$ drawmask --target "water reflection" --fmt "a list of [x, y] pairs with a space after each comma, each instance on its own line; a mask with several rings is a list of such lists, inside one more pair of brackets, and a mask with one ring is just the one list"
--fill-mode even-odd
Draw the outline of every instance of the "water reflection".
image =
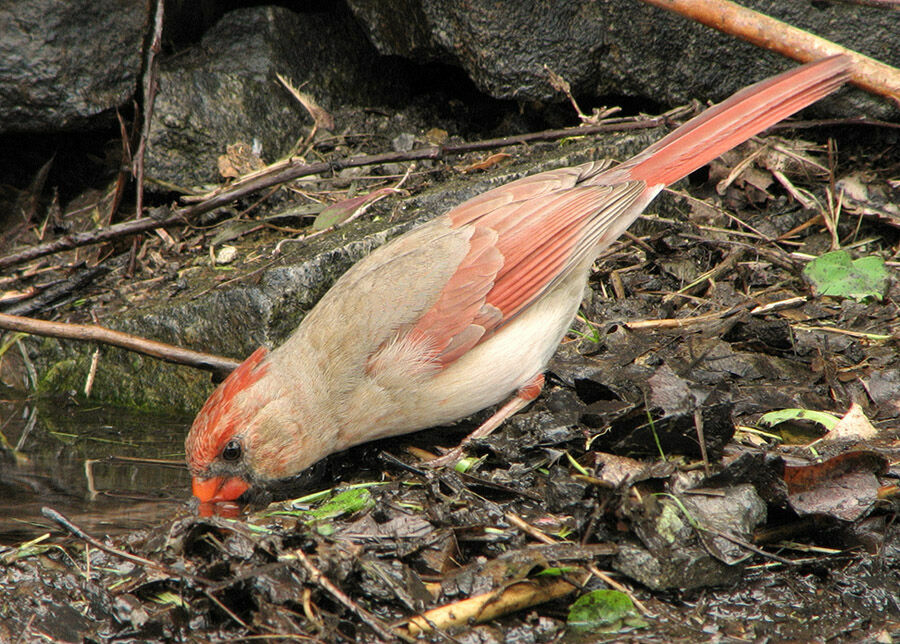
[[22, 400], [7, 390], [0, 390], [0, 544], [14, 544], [57, 529], [39, 513], [42, 506], [49, 505], [95, 535], [115, 534], [150, 525], [185, 511], [185, 503], [190, 496], [189, 477], [183, 463], [183, 439], [190, 419], [157, 416], [75, 402], [53, 403]]

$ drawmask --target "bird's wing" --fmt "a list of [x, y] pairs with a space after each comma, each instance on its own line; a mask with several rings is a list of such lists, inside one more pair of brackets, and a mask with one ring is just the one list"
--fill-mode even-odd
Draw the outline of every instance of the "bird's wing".
[[453, 362], [518, 314], [576, 266], [603, 241], [603, 233], [622, 215], [630, 212], [644, 190], [643, 182], [632, 181], [613, 185], [585, 185], [584, 180], [607, 168], [606, 164], [589, 163], [585, 165], [537, 174], [489, 191], [451, 210], [446, 216], [451, 229], [469, 233], [467, 251], [441, 290], [436, 301], [401, 338], [405, 343], [428, 348], [431, 360], [443, 367]]

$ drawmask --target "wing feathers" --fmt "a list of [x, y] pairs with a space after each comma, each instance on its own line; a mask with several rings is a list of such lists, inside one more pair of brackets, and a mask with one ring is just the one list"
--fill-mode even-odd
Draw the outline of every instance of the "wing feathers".
[[[643, 188], [642, 182], [628, 182], [615, 186], [602, 185], [578, 186], [577, 181], [592, 177], [606, 167], [608, 163], [590, 163], [580, 166], [552, 171], [507, 184], [500, 197], [487, 193], [448, 213], [454, 229], [473, 228], [468, 251], [435, 303], [404, 336], [407, 340], [400, 345], [411, 351], [427, 351], [432, 364], [442, 367], [456, 360], [507, 322], [581, 262], [587, 252], [591, 252], [605, 229], [635, 201]], [[422, 365], [421, 356], [416, 356], [415, 365]]]
[[439, 368], [452, 362], [515, 317], [594, 254], [618, 237], [662, 187], [693, 171], [759, 131], [834, 90], [846, 78], [849, 61], [844, 57], [833, 57], [795, 69], [746, 89], [708, 110], [625, 163], [609, 170], [608, 162], [594, 162], [526, 177], [486, 192], [452, 209], [443, 220], [460, 240], [468, 239], [468, 250], [432, 305], [405, 333], [398, 330], [392, 350], [409, 353], [411, 364], [428, 364]]

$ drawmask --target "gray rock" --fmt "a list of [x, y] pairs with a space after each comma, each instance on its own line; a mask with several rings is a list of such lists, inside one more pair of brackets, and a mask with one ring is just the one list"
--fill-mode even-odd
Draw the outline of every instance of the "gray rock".
[[[645, 504], [646, 514], [636, 516], [635, 531], [645, 547], [630, 545], [621, 546], [613, 564], [614, 568], [654, 590], [678, 588], [686, 589], [731, 584], [740, 577], [742, 568], [739, 564], [752, 553], [736, 544], [733, 539], [750, 541], [753, 528], [766, 521], [766, 505], [759, 497], [752, 486], [747, 484], [721, 488], [722, 496], [680, 495], [678, 503], [667, 496]], [[733, 538], [728, 539], [719, 535], [727, 535]]]
[[741, 578], [742, 568], [735, 566], [729, 566], [709, 556], [704, 549], [694, 546], [656, 552], [631, 544], [621, 544], [612, 564], [613, 568], [619, 572], [655, 591], [681, 589], [703, 588], [713, 586], [727, 586], [737, 582]]
[[[632, 0], [538, 2], [534, 0], [500, 3], [489, 0], [347, 0], [379, 52], [419, 60], [437, 60], [461, 66], [482, 90], [498, 98], [565, 100], [550, 86], [544, 64], [570, 82], [575, 93], [643, 96], [667, 105], [679, 105], [694, 99], [719, 101], [751, 82], [789, 68], [794, 62], [672, 13]], [[845, 3], [780, 2], [776, 0], [749, 0], [742, 4], [892, 65], [900, 65], [900, 11]], [[887, 101], [850, 90], [818, 107], [832, 114], [886, 116], [897, 112]]]
[[[48, 129], [68, 129], [83, 126], [105, 111], [128, 102], [134, 92], [141, 66], [141, 53], [147, 16], [147, 3], [116, 0], [74, 0], [63, 2], [56, 0], [0, 0], [0, 132], [35, 132]], [[110, 123], [114, 123], [114, 115], [109, 116]]]
[[200, 45], [170, 59], [161, 66], [160, 83], [146, 160], [147, 176], [186, 187], [221, 180], [216, 161], [226, 150], [226, 146], [240, 141], [261, 149], [260, 156], [267, 164], [287, 154], [312, 122], [305, 110], [275, 78], [278, 72], [328, 110], [349, 103], [366, 103], [392, 87], [374, 70], [377, 56], [351, 17], [340, 12], [321, 14], [298, 14], [280, 7], [255, 7], [230, 12], [205, 34]]

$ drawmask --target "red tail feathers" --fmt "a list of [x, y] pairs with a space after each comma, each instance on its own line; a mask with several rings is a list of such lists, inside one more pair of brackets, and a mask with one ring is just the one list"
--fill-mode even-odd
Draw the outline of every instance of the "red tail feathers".
[[765, 129], [834, 91], [847, 79], [850, 59], [842, 54], [801, 66], [743, 89], [726, 100], [700, 114], [630, 160], [613, 169], [605, 178], [644, 180], [648, 186], [668, 185], [687, 175]]

